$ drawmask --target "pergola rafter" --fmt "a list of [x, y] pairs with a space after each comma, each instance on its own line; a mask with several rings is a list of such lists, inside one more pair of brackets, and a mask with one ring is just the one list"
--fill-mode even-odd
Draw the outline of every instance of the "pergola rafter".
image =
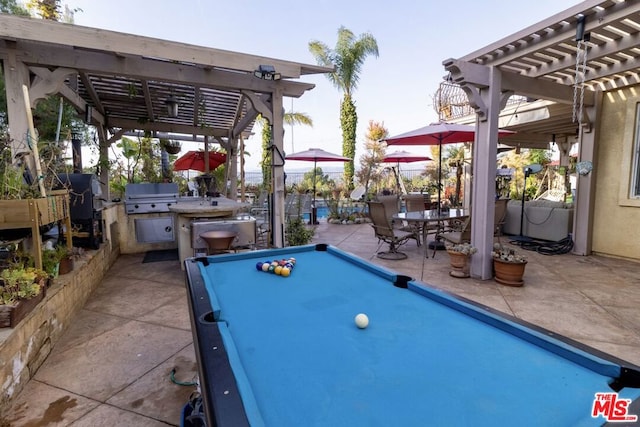
[[[250, 135], [259, 110], [274, 126], [274, 145], [282, 151], [282, 97], [300, 97], [315, 85], [294, 80], [304, 75], [333, 72], [330, 68], [115, 32], [43, 20], [0, 14], [0, 59], [4, 64], [9, 117], [14, 157], [30, 151], [25, 136], [28, 129], [22, 89], [23, 84], [32, 92], [30, 99], [33, 103], [47, 96], [60, 94], [91, 124], [96, 126], [100, 141], [100, 154], [103, 161], [108, 155], [107, 146], [128, 132], [139, 131], [172, 134], [181, 139], [189, 135], [195, 141], [201, 135], [205, 141], [211, 138], [230, 147], [236, 147], [238, 138]], [[284, 172], [281, 167], [272, 174], [274, 194], [273, 230], [282, 230], [284, 222]], [[273, 66], [283, 79], [277, 81], [258, 78], [253, 73], [263, 65]], [[169, 117], [166, 102], [169, 97], [174, 97], [180, 102], [177, 117]], [[283, 232], [274, 235], [274, 246], [282, 246], [284, 242]], [[101, 182], [109, 182], [104, 167], [101, 171]], [[236, 183], [233, 179], [230, 192], [235, 195]], [[230, 170], [234, 170], [236, 160], [234, 156]], [[105, 183], [104, 194], [108, 196], [108, 188]]]

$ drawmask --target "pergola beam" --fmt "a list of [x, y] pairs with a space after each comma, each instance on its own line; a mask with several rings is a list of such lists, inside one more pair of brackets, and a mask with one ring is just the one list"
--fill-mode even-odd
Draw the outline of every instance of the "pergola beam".
[[[77, 93], [64, 83], [67, 76], [76, 74], [75, 70], [67, 68], [58, 68], [52, 71], [42, 67], [29, 67], [29, 70], [38, 77], [30, 87], [31, 99], [32, 108], [37, 102], [37, 101], [51, 95], [58, 93], [62, 96], [79, 112], [83, 114], [87, 112], [87, 104]], [[96, 111], [92, 111], [92, 120], [100, 124], [104, 124], [104, 116]]]
[[[505, 63], [510, 62], [542, 50], [547, 46], [553, 45], [566, 41], [575, 40], [577, 16], [598, 7], [603, 3], [611, 3], [603, 0], [587, 0], [565, 11], [552, 16], [541, 22], [528, 27], [516, 33], [480, 49], [459, 58], [465, 61], [470, 61], [476, 58], [485, 57], [479, 63], [490, 63], [494, 66], [499, 66]], [[624, 19], [630, 14], [640, 12], [640, 2], [627, 2], [616, 4], [605, 9], [587, 15], [585, 26], [585, 33], [592, 32]], [[531, 34], [536, 34], [536, 37], [531, 37]], [[560, 20], [564, 24], [557, 24]]]
[[186, 125], [164, 122], [141, 122], [136, 120], [130, 119], [109, 117], [107, 121], [108, 127], [154, 131], [186, 134], [199, 135], [204, 135], [218, 137], [227, 137], [229, 133], [227, 129]]
[[[246, 90], [258, 92], [272, 92], [277, 87], [282, 88], [285, 96], [298, 98], [307, 91], [313, 89], [316, 85], [302, 82], [281, 80], [277, 81], [270, 81], [259, 79], [252, 75], [231, 71], [199, 67], [187, 64], [174, 63], [150, 58], [127, 56], [118, 56], [111, 53], [88, 51], [80, 51], [68, 46], [58, 46], [54, 49], [42, 44], [19, 40], [14, 43], [16, 51], [16, 58], [29, 65], [45, 67], [68, 67], [73, 63], [73, 69], [83, 73], [126, 77], [141, 80], [155, 80], [178, 84], [193, 84], [209, 88], [223, 90]], [[0, 57], [4, 50], [10, 48], [3, 39], [0, 43]]]
[[[532, 78], [511, 72], [503, 72], [502, 76], [501, 91], [513, 91], [515, 94], [544, 99], [566, 104], [572, 104], [574, 95], [573, 88], [546, 80]], [[477, 87], [484, 88], [489, 87], [489, 67], [466, 61], [451, 58], [443, 61], [444, 68], [451, 73], [452, 82], [460, 85], [469, 84]], [[590, 91], [585, 91], [584, 98], [584, 105], [593, 105], [593, 93]]]
[[179, 63], [196, 64], [212, 68], [222, 68], [250, 72], [258, 69], [260, 65], [272, 65], [285, 78], [298, 78], [303, 74], [322, 73], [332, 71], [326, 67], [312, 65], [247, 54], [240, 55], [235, 52], [205, 47], [100, 29], [73, 25], [65, 25], [45, 20], [37, 20], [2, 14], [0, 18], [1, 35], [6, 38], [23, 39], [27, 38], [37, 42], [70, 46], [88, 51], [111, 51], [117, 45], [119, 55], [125, 56], [130, 55], [151, 57]]
[[155, 115], [153, 109], [153, 105], [149, 89], [148, 80], [141, 80], [142, 89], [146, 107], [147, 112], [147, 116], [150, 121], [155, 121]]
[[93, 107], [99, 112], [104, 115], [105, 114], [105, 110], [99, 98], [91, 81], [85, 72], [80, 72], [79, 75], [82, 82], [87, 92], [93, 103]]

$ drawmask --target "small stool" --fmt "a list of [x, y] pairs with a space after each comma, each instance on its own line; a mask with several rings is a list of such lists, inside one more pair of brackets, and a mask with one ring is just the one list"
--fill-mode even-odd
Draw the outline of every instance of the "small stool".
[[207, 243], [208, 249], [208, 255], [213, 255], [231, 252], [231, 247], [233, 242], [237, 236], [237, 233], [232, 231], [218, 230], [213, 231], [208, 231], [199, 235]]

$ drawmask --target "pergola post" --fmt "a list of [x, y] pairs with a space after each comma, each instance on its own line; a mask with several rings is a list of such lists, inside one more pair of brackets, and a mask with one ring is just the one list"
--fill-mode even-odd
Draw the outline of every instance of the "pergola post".
[[272, 190], [273, 188], [272, 226], [273, 246], [277, 248], [285, 247], [285, 208], [284, 204], [285, 196], [284, 165], [284, 151], [283, 147], [284, 135], [283, 119], [284, 115], [283, 99], [282, 90], [276, 89], [272, 95], [272, 115], [271, 120], [273, 145], [272, 150]]
[[16, 58], [15, 51], [9, 50], [7, 57], [3, 61], [8, 120], [10, 124], [9, 131], [10, 142], [12, 157], [12, 162], [15, 163], [21, 157], [20, 154], [31, 152], [27, 143], [27, 136], [29, 131], [22, 85], [29, 87], [29, 70], [27, 66]]
[[[501, 71], [495, 67], [489, 67], [489, 86], [480, 90], [480, 96], [484, 103], [485, 110], [483, 115], [478, 115], [476, 119], [476, 133], [473, 148], [473, 168], [474, 184], [472, 190], [472, 206], [471, 243], [478, 248], [478, 255], [471, 258], [470, 276], [484, 280], [490, 279], [493, 275], [492, 270], [492, 258], [491, 254], [493, 247], [495, 200], [495, 182], [497, 166], [498, 120], [501, 102]], [[486, 120], [480, 120], [481, 116]]]
[[[579, 255], [589, 255], [592, 251], [592, 241], [593, 235], [590, 230], [592, 230], [594, 216], [595, 190], [594, 192], [597, 174], [597, 154], [598, 126], [594, 125], [593, 127], [589, 128], [585, 126], [580, 126], [578, 135], [579, 147], [579, 154], [578, 161], [590, 161], [593, 165], [593, 169], [588, 175], [584, 176], [577, 174], [576, 199], [574, 202], [574, 214], [573, 237], [574, 244], [573, 253]], [[599, 91], [594, 94], [597, 100], [593, 106], [584, 106], [587, 113], [592, 124], [598, 123], [596, 116], [599, 112], [598, 106], [602, 104], [603, 93]]]
[[471, 259], [470, 273], [472, 277], [486, 280], [492, 278], [492, 256], [494, 227], [495, 199], [495, 182], [497, 166], [498, 120], [500, 111], [504, 106], [511, 91], [503, 94], [502, 79], [502, 72], [496, 67], [489, 67], [452, 59], [448, 59], [443, 63], [451, 75], [452, 80], [459, 85], [467, 95], [470, 105], [476, 110], [476, 125], [475, 140], [473, 146], [473, 179], [471, 207], [471, 243], [478, 248], [478, 254]]
[[238, 139], [229, 137], [228, 142], [228, 151], [229, 167], [227, 173], [227, 181], [229, 184], [228, 189], [226, 186], [227, 183], [225, 183], [225, 187], [227, 192], [227, 196], [229, 199], [236, 200], [238, 191], [237, 187], [238, 165]]
[[109, 183], [109, 160], [108, 151], [110, 144], [107, 138], [105, 129], [103, 125], [98, 124], [96, 127], [98, 136], [99, 148], [99, 180], [101, 184], [102, 194], [102, 198], [109, 201], [111, 201]]

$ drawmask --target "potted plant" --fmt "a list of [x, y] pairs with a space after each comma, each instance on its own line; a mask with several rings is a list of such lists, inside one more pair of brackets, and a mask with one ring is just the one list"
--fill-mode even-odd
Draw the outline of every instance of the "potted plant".
[[175, 155], [181, 152], [181, 145], [180, 141], [163, 139], [162, 141], [161, 139], [161, 144], [164, 149], [167, 153]]
[[509, 286], [522, 286], [524, 283], [523, 278], [527, 261], [525, 257], [512, 248], [508, 248], [499, 243], [495, 243], [492, 253], [494, 267], [495, 279], [498, 283]]
[[468, 263], [470, 256], [477, 252], [477, 249], [469, 243], [454, 244], [446, 241], [445, 246], [450, 258], [450, 264], [452, 269], [449, 274], [453, 277], [462, 278], [466, 278], [470, 277], [469, 270], [469, 265]]
[[59, 269], [58, 274], [62, 275], [70, 273], [74, 267], [74, 260], [72, 251], [69, 250], [66, 245], [57, 245], [55, 249], [57, 256], [59, 260]]
[[54, 278], [58, 276], [59, 272], [60, 257], [58, 253], [54, 247], [53, 249], [43, 249], [42, 254], [42, 269], [49, 274], [49, 277]]
[[296, 246], [305, 245], [310, 243], [314, 235], [314, 228], [307, 228], [302, 218], [296, 216], [287, 220], [286, 229], [285, 235], [288, 246]]
[[43, 272], [34, 268], [27, 268], [16, 266], [0, 271], [0, 327], [13, 327], [29, 313], [44, 297], [46, 291], [46, 287], [43, 278], [47, 275]]

